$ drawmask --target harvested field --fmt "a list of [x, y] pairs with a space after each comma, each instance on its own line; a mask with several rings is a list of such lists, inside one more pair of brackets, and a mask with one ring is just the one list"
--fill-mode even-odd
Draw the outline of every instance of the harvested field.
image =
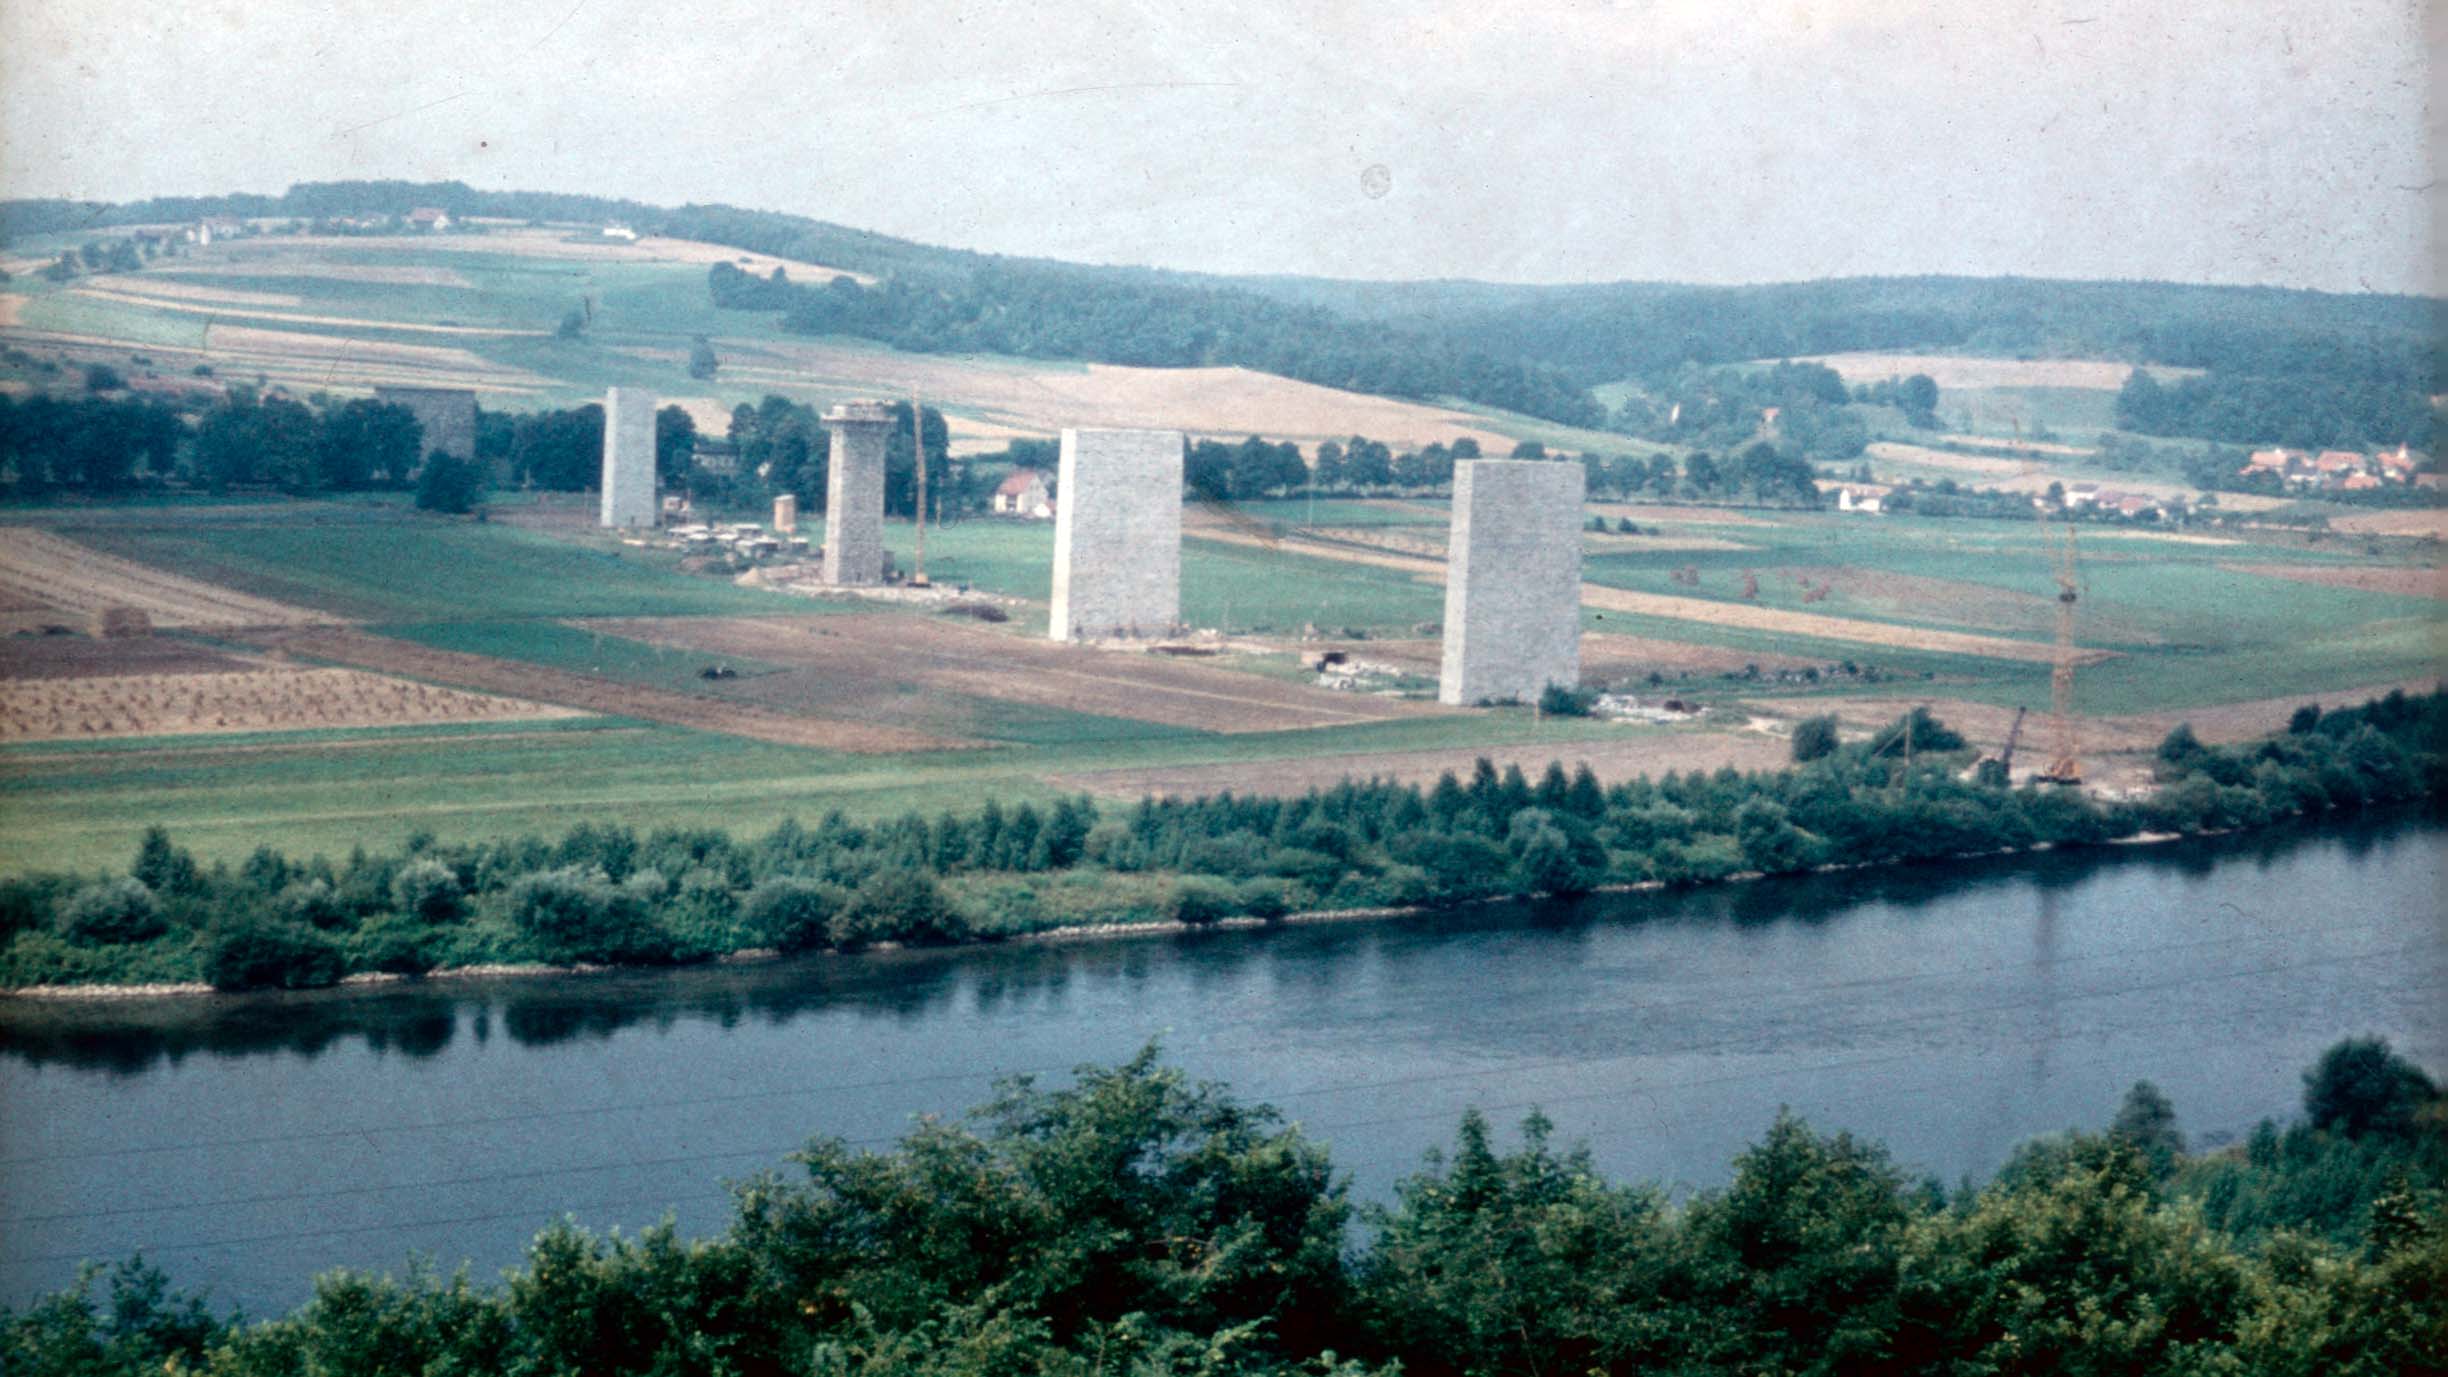
[[[435, 234], [319, 237], [306, 235], [282, 238], [278, 247], [350, 255], [386, 250], [425, 253], [465, 253], [565, 260], [646, 263], [662, 262], [704, 267], [727, 261], [763, 277], [776, 266], [784, 266], [793, 279], [822, 281], [838, 275], [872, 284], [872, 276], [828, 266], [695, 241], [646, 236], [632, 242], [596, 237], [578, 238], [571, 228], [521, 228], [470, 234]], [[251, 240], [232, 245], [241, 251], [255, 247]]]
[[[1849, 385], [1925, 374], [1945, 390], [2021, 387], [2071, 388], [2114, 391], [2121, 388], [2134, 365], [2097, 360], [2026, 360], [1984, 357], [1852, 352], [1808, 357], [1796, 362], [1816, 362], [1834, 369]], [[2162, 381], [2199, 375], [2198, 369], [2152, 366], [2146, 370]]]
[[2314, 584], [2405, 596], [2448, 599], [2448, 569], [2437, 567], [2369, 567], [2275, 563], [2249, 564], [2221, 564], [2223, 570]]
[[[1987, 630], [2054, 635], [2055, 595], [2009, 589], [1971, 581], [1912, 575], [1855, 566], [1782, 566], [1761, 571], [1763, 584], [1827, 583], [1832, 588], [1830, 611], [1865, 610], [1919, 618], [1936, 619]], [[2083, 634], [2092, 638], [2129, 643], [2149, 643], [2161, 639], [2148, 629], [2091, 606], [2082, 612]]]
[[356, 386], [393, 385], [461, 387], [498, 391], [529, 391], [548, 386], [547, 378], [492, 362], [460, 348], [434, 345], [415, 345], [214, 323], [207, 328], [203, 356], [222, 366], [237, 365], [306, 379], [322, 386]]
[[1624, 726], [1621, 739], [1595, 739], [1554, 744], [1325, 755], [1277, 761], [1108, 770], [1046, 776], [1049, 785], [1130, 801], [1146, 796], [1189, 797], [1226, 791], [1247, 795], [1295, 796], [1331, 787], [1345, 779], [1389, 778], [1404, 783], [1431, 784], [1446, 770], [1466, 779], [1481, 756], [1499, 766], [1516, 765], [1535, 777], [1553, 760], [1570, 770], [1585, 762], [1604, 784], [1672, 771], [1775, 768], [1785, 763], [1789, 749], [1785, 739], [1763, 733], [1677, 730]]
[[744, 680], [740, 691], [784, 702], [814, 701], [866, 716], [868, 699], [907, 692], [953, 694], [1221, 733], [1255, 732], [1347, 725], [1446, 712], [1437, 705], [1330, 691], [1151, 654], [1086, 649], [935, 618], [879, 613], [849, 613], [810, 618], [651, 618], [588, 622], [589, 627], [647, 642], [790, 666], [790, 672]]
[[131, 674], [106, 677], [0, 679], [0, 742], [407, 725], [452, 722], [549, 719], [580, 715], [567, 710], [512, 698], [470, 693], [349, 669], [273, 669], [230, 672]]
[[[2023, 461], [1997, 457], [1967, 455], [1920, 445], [1891, 441], [1874, 441], [1867, 446], [1867, 457], [1874, 462], [1898, 463], [1945, 470], [1985, 478], [2009, 478], [2027, 474], [2035, 465], [2035, 461]], [[2043, 476], [2039, 486], [2043, 489], [2051, 478]], [[2003, 486], [1986, 482], [1983, 486]]]
[[2097, 455], [2098, 449], [2060, 443], [1955, 433], [1942, 434], [1938, 438], [1949, 443], [1978, 448], [2078, 457]]
[[[2419, 538], [2435, 540], [2448, 539], [2448, 508], [2422, 508], [2378, 511], [2333, 517], [2329, 524], [2333, 531], [2352, 534]], [[2229, 500], [2222, 496], [2223, 504]]]
[[227, 262], [184, 261], [168, 272], [178, 278], [225, 276], [274, 277], [337, 281], [378, 285], [423, 286], [467, 289], [475, 285], [469, 278], [450, 268], [415, 265], [388, 265], [340, 263], [306, 253], [263, 256], [250, 255], [246, 260]]
[[0, 680], [100, 678], [140, 674], [202, 674], [231, 672], [251, 668], [250, 662], [169, 636], [95, 639], [80, 635], [60, 636], [19, 635], [0, 643]]
[[780, 744], [857, 753], [880, 753], [953, 748], [978, 744], [897, 727], [775, 711], [756, 706], [646, 687], [524, 663], [431, 648], [404, 641], [344, 629], [276, 633], [256, 639], [281, 652], [492, 693], [511, 694], [597, 713], [642, 719]]
[[[1582, 591], [1583, 606], [1656, 617], [1868, 645], [2034, 663], [2051, 662], [2054, 650], [2049, 644], [1937, 629], [1887, 624], [1837, 616], [1634, 591], [1585, 582]], [[1292, 536], [1279, 543], [1308, 554], [1414, 572], [1423, 582], [1443, 583], [1444, 565], [1413, 556], [1305, 541]], [[1267, 547], [1265, 539], [1235, 531], [1212, 530], [1200, 532], [1193, 538]], [[2077, 662], [2090, 663], [2112, 657], [2113, 651], [2080, 651]]]
[[303, 299], [293, 294], [219, 287], [150, 274], [140, 276], [117, 276], [106, 279], [90, 279], [79, 289], [90, 295], [114, 295], [151, 302], [156, 299], [166, 302], [193, 303], [230, 307], [298, 308], [304, 304]]
[[131, 607], [145, 612], [155, 626], [189, 628], [283, 626], [328, 623], [335, 619], [305, 608], [254, 597], [97, 552], [57, 534], [13, 527], [0, 545], [0, 590], [14, 603], [28, 603], [86, 618], [112, 607]]
[[890, 355], [817, 341], [717, 339], [724, 382], [840, 396], [871, 395], [879, 372], [931, 399], [942, 398], [955, 409], [948, 417], [955, 439], [1053, 435], [1066, 426], [1173, 428], [1236, 440], [1252, 434], [1308, 442], [1365, 434], [1395, 445], [1417, 445], [1469, 436], [1494, 452], [1513, 443], [1462, 411], [1323, 387], [1242, 368], [1145, 368], [1114, 365], [1054, 366], [924, 355]]

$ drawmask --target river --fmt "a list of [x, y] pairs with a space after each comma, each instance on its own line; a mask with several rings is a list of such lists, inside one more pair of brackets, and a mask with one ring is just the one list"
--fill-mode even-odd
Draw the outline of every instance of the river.
[[144, 1252], [179, 1281], [259, 1314], [302, 1300], [312, 1273], [335, 1266], [394, 1268], [418, 1251], [489, 1281], [551, 1217], [634, 1228], [672, 1211], [686, 1231], [721, 1227], [724, 1180], [769, 1167], [812, 1133], [883, 1146], [920, 1115], [977, 1103], [996, 1076], [1123, 1060], [1152, 1039], [1180, 1066], [1277, 1106], [1329, 1145], [1358, 1197], [1380, 1198], [1476, 1104], [1506, 1130], [1535, 1105], [1612, 1174], [1705, 1189], [1782, 1106], [1885, 1142], [1904, 1167], [1949, 1181], [1990, 1172], [2027, 1136], [2105, 1122], [2133, 1079], [2155, 1079], [2197, 1144], [2225, 1141], [2297, 1108], [2300, 1070], [2337, 1037], [2376, 1031], [2434, 1069], [2448, 1067], [2448, 826], [2414, 816], [2215, 840], [2047, 855], [1263, 931], [901, 953], [683, 971], [429, 983], [294, 995], [73, 1003], [0, 1002], [0, 1302], [65, 1285], [80, 1258]]

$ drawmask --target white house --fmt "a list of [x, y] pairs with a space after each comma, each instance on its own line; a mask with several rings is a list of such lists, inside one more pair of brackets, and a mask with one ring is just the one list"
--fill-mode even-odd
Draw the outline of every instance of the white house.
[[993, 494], [992, 510], [998, 514], [1014, 515], [1037, 520], [1051, 519], [1054, 513], [1050, 491], [1040, 470], [1020, 467], [1006, 477]]
[[1883, 512], [1883, 495], [1865, 489], [1858, 492], [1853, 487], [1841, 487], [1838, 494], [1838, 509], [1843, 512], [1853, 512], [1876, 514]]

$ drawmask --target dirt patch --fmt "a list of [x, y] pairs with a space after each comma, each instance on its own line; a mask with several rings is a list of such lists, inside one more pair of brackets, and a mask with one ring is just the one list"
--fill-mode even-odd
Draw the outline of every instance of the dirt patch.
[[255, 638], [265, 645], [295, 655], [493, 693], [516, 695], [602, 714], [637, 718], [787, 745], [861, 753], [879, 753], [943, 749], [976, 744], [891, 726], [775, 711], [756, 706], [629, 684], [522, 663], [442, 650], [348, 630], [331, 629], [281, 633]]
[[25, 298], [13, 293], [0, 292], [0, 327], [13, 326], [19, 323], [20, 315]]
[[[2034, 465], [2029, 462], [1995, 457], [1967, 455], [1920, 445], [1890, 441], [1877, 441], [1869, 444], [1866, 451], [1868, 458], [1875, 462], [1899, 463], [1960, 473], [1981, 478], [2009, 478], [2026, 474]], [[2048, 480], [2044, 478], [2040, 486], [2044, 489]]]
[[102, 678], [141, 674], [202, 674], [232, 672], [255, 667], [247, 661], [173, 638], [149, 637], [95, 639], [84, 636], [20, 636], [0, 642], [0, 680]]
[[0, 544], [0, 588], [10, 599], [88, 618], [114, 606], [144, 611], [156, 627], [249, 627], [327, 623], [335, 619], [308, 609], [255, 597], [104, 554], [52, 533], [16, 528]]
[[2448, 569], [2437, 567], [2367, 567], [2308, 565], [2277, 563], [2245, 564], [2221, 564], [2222, 570], [2312, 584], [2413, 597], [2448, 598]]
[[[1759, 571], [1763, 585], [1826, 585], [1831, 589], [1825, 608], [1834, 614], [1851, 611], [1943, 620], [1978, 629], [2054, 636], [2055, 594], [2017, 591], [1974, 582], [1904, 574], [1850, 566], [1782, 566]], [[2154, 643], [2160, 638], [2149, 630], [2086, 607], [2080, 615], [2083, 635], [2129, 643]], [[2044, 580], [2035, 561], [2032, 582]]]
[[1047, 782], [1059, 788], [1083, 790], [1109, 798], [1190, 797], [1224, 792], [1293, 797], [1349, 779], [1390, 778], [1403, 783], [1431, 784], [1446, 770], [1466, 779], [1482, 756], [1499, 766], [1517, 765], [1534, 777], [1553, 761], [1570, 770], [1585, 762], [1604, 784], [1673, 771], [1712, 771], [1729, 766], [1739, 770], [1771, 769], [1785, 763], [1789, 748], [1782, 738], [1760, 733], [1678, 731], [1626, 726], [1622, 736], [1552, 744], [1327, 755], [1288, 760], [1113, 770], [1049, 776]]
[[661, 618], [588, 622], [588, 626], [653, 643], [787, 666], [789, 672], [740, 680], [736, 692], [786, 706], [815, 701], [862, 718], [895, 711], [895, 698], [952, 694], [1230, 734], [1356, 724], [1447, 711], [1431, 704], [1331, 691], [1161, 656], [1069, 646], [943, 619], [882, 613], [851, 613], [810, 618]]
[[[1796, 361], [1821, 363], [1835, 370], [1849, 385], [1924, 374], [1945, 390], [2019, 387], [2069, 388], [2114, 391], [2121, 388], [2134, 366], [2126, 363], [2090, 360], [2029, 360], [1959, 356], [1850, 352], [1809, 357]], [[2145, 370], [2163, 381], [2198, 375], [2200, 370], [2153, 365]]]
[[0, 679], [0, 740], [21, 741], [407, 725], [471, 721], [567, 718], [579, 713], [508, 697], [477, 694], [347, 669], [272, 669], [211, 673], [135, 674], [106, 677]]

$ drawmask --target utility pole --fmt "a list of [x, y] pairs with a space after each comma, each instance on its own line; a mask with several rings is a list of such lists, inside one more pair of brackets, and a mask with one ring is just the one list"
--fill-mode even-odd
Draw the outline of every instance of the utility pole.
[[915, 463], [915, 512], [916, 524], [913, 584], [919, 587], [930, 586], [925, 571], [925, 541], [927, 509], [927, 458], [924, 445], [923, 412], [917, 392], [913, 389], [910, 399]]

